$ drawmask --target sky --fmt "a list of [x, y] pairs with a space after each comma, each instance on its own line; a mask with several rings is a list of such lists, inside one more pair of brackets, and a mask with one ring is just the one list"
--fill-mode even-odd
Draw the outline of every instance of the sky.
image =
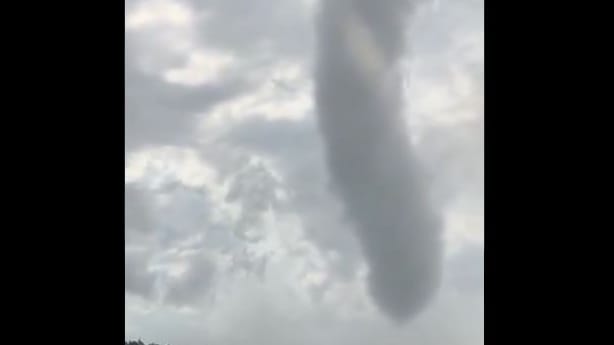
[[126, 338], [173, 345], [306, 344], [451, 344], [483, 345], [483, 258], [484, 248], [483, 205], [483, 0], [127, 0], [125, 12], [125, 316]]

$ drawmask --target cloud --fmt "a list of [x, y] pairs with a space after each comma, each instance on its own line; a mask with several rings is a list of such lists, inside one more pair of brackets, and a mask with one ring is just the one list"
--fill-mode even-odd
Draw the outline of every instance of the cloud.
[[197, 115], [205, 111], [217, 103], [243, 91], [245, 87], [240, 81], [226, 80], [211, 84], [194, 87], [179, 85], [172, 85], [155, 77], [146, 74], [135, 66], [128, 65], [126, 69], [125, 96], [126, 100], [125, 111], [125, 128], [126, 136], [125, 145], [127, 151], [133, 151], [152, 145], [189, 145], [194, 143], [197, 124]]
[[187, 270], [178, 277], [170, 280], [167, 287], [167, 291], [164, 298], [168, 302], [180, 306], [187, 306], [194, 305], [198, 300], [206, 295], [211, 289], [215, 279], [216, 268], [213, 262], [205, 254], [198, 254], [193, 256], [189, 262]]
[[[353, 89], [368, 95], [351, 99], [357, 107], [379, 109], [373, 99], [386, 99], [388, 119], [410, 130], [406, 144], [393, 135], [379, 144], [384, 154], [365, 171], [345, 175], [356, 178], [389, 177], [383, 186], [399, 193], [372, 192], [374, 198], [355, 198], [350, 207], [343, 195], [368, 194], [373, 186], [361, 186], [363, 193], [343, 192], [333, 169], [329, 169], [329, 143], [319, 121], [314, 99], [313, 60], [321, 50], [313, 44], [321, 22], [312, 22], [313, 1], [291, 0], [136, 0], [127, 2], [127, 18], [141, 10], [126, 32], [126, 200], [127, 225], [126, 250], [126, 336], [161, 343], [190, 345], [281, 344], [290, 342], [310, 344], [483, 344], [483, 255], [481, 122], [483, 78], [481, 2], [466, 0], [441, 1], [439, 9], [423, 7], [410, 21], [396, 27], [412, 28], [409, 38], [392, 39], [393, 27], [378, 20], [391, 14], [379, 5], [401, 6], [401, 1], [358, 1], [348, 24], [352, 52], [362, 52], [366, 58], [339, 59], [342, 69], [355, 70]], [[412, 272], [401, 262], [419, 255], [403, 253], [409, 246], [398, 245], [398, 256], [378, 251], [394, 239], [400, 243], [408, 235], [401, 232], [384, 238], [381, 231], [366, 234], [353, 230], [367, 219], [369, 227], [399, 227], [415, 218], [400, 216], [403, 203], [421, 204], [427, 196], [403, 198], [414, 182], [397, 189], [396, 183], [418, 168], [418, 158], [424, 168], [437, 210], [444, 213], [443, 277], [439, 289], [422, 312], [414, 312], [411, 323], [390, 323], [387, 316], [403, 314], [388, 304], [408, 296], [405, 290], [390, 291], [390, 282]], [[375, 144], [390, 125], [373, 121], [363, 137]], [[385, 265], [386, 277], [368, 278], [368, 269]], [[409, 39], [411, 54], [404, 54], [397, 44]], [[408, 89], [397, 88], [401, 74], [410, 80]], [[359, 155], [376, 156], [365, 144]], [[356, 112], [359, 119], [369, 119], [364, 108]], [[345, 96], [350, 92], [338, 88], [332, 95]], [[339, 85], [336, 72], [331, 74], [332, 86]], [[361, 123], [351, 123], [348, 132], [361, 128]], [[377, 203], [385, 193], [390, 202]], [[380, 287], [379, 298], [370, 285]], [[356, 152], [343, 145], [343, 153]], [[351, 1], [337, 0], [338, 7]], [[403, 166], [403, 155], [410, 157]]]
[[128, 232], [136, 231], [146, 233], [151, 231], [152, 221], [150, 212], [151, 208], [149, 204], [149, 200], [144, 191], [133, 184], [125, 184], [125, 227]]
[[149, 270], [148, 265], [150, 258], [150, 252], [139, 250], [127, 250], [125, 256], [125, 288], [126, 292], [146, 298], [151, 298], [154, 291], [154, 286], [156, 279], [155, 274]]
[[456, 203], [461, 199], [478, 203], [483, 203], [484, 169], [484, 135], [483, 118], [477, 118], [451, 124], [439, 125], [423, 130], [421, 139], [417, 146], [420, 150], [420, 156], [432, 180], [434, 200], [438, 203], [439, 207], [443, 208]]
[[275, 120], [266, 120], [251, 118], [239, 123], [228, 132], [223, 139], [226, 144], [269, 159], [284, 179], [282, 187], [287, 196], [286, 201], [279, 205], [279, 211], [298, 214], [306, 237], [315, 244], [320, 251], [334, 253], [331, 260], [337, 279], [349, 279], [354, 276], [361, 259], [353, 234], [343, 220], [341, 205], [328, 188], [329, 180], [321, 137], [315, 119], [311, 117], [306, 117], [300, 120], [281, 119]]
[[473, 244], [467, 246], [454, 256], [450, 260], [449, 274], [451, 281], [450, 285], [462, 293], [470, 294], [474, 295], [479, 294], [483, 294], [484, 288], [484, 250], [483, 246]]
[[371, 295], [383, 311], [394, 319], [401, 321], [413, 316], [425, 306], [439, 284], [441, 253], [441, 222], [430, 207], [421, 174], [412, 151], [402, 112], [397, 64], [404, 50], [405, 25], [411, 2], [390, 0], [377, 2], [363, 1], [324, 1], [318, 24], [318, 65], [316, 75], [316, 100], [320, 127], [325, 142], [328, 164], [336, 189], [344, 203], [369, 266], [369, 284]]
[[277, 59], [281, 56], [306, 56], [311, 49], [312, 33], [309, 26], [310, 14], [310, 6], [303, 1], [271, 0], [239, 0], [227, 1], [223, 0], [201, 1], [195, 0], [190, 2], [198, 13], [209, 13], [210, 17], [200, 23], [199, 31], [203, 33], [202, 40], [208, 42], [208, 46], [215, 46], [227, 50], [239, 52], [243, 55], [265, 57], [269, 59]]
[[276, 208], [279, 202], [278, 196], [276, 194], [279, 188], [279, 183], [267, 167], [261, 163], [257, 162], [253, 164], [249, 164], [232, 178], [226, 198], [226, 202], [236, 202], [241, 206], [241, 211], [235, 231], [236, 235], [248, 241], [259, 241], [259, 235], [254, 233], [253, 229], [257, 228], [262, 221], [262, 218], [265, 213]]
[[126, 6], [125, 63], [125, 147], [127, 152], [154, 145], [189, 145], [193, 144], [199, 114], [203, 113], [219, 102], [238, 95], [248, 88], [248, 82], [235, 72], [227, 73], [226, 69], [234, 63], [234, 58], [227, 52], [211, 48], [205, 49], [199, 44], [200, 34], [194, 30], [200, 20], [185, 3], [166, 0], [136, 1]]

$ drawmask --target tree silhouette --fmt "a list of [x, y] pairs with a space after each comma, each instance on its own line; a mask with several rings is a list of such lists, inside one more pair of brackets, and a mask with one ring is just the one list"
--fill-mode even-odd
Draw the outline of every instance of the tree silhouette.
[[[125, 341], [125, 345], [145, 345], [145, 343], [140, 339], [137, 341], [132, 340], [130, 341]], [[148, 344], [151, 345], [157, 345], [159, 344], [153, 343]]]

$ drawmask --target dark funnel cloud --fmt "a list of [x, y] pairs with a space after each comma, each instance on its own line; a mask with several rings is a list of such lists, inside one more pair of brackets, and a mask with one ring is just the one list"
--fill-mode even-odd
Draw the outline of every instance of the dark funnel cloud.
[[334, 187], [344, 204], [369, 266], [369, 287], [371, 296], [382, 311], [394, 320], [401, 322], [407, 320], [425, 307], [439, 286], [442, 256], [440, 221], [429, 205], [426, 189], [410, 145], [410, 138], [402, 113], [401, 80], [398, 65], [404, 51], [405, 33], [414, 4], [410, 1], [390, 0], [324, 0], [321, 4], [317, 26], [318, 52], [316, 70], [316, 97], [319, 125], [325, 144], [329, 168]]

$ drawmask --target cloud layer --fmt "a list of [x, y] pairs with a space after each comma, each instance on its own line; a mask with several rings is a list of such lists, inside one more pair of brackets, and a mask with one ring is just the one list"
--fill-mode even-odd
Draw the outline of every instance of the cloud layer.
[[[330, 20], [345, 10], [342, 33], [325, 38], [331, 46], [324, 57], [319, 34], [337, 30], [325, 23], [322, 4], [312, 0], [130, 0], [126, 8], [126, 337], [180, 345], [285, 344], [483, 344], [483, 304], [482, 95], [483, 37], [480, 0], [445, 0], [411, 9], [399, 1], [335, 1], [340, 7], [329, 13]], [[415, 243], [429, 241], [429, 237], [399, 229], [415, 228], [440, 227], [442, 246], [431, 243], [415, 251]], [[417, 285], [406, 277], [441, 272], [438, 292], [429, 299], [434, 284]], [[316, 78], [322, 56], [349, 73]], [[316, 97], [325, 78], [331, 78], [331, 86], [352, 83], [349, 89], [337, 88], [325, 93], [338, 98], [329, 100]], [[332, 102], [328, 109], [343, 109], [331, 124], [322, 122], [322, 101]], [[363, 131], [363, 140], [343, 135], [330, 139], [333, 130], [339, 134]], [[432, 264], [411, 266], [416, 258], [425, 258]], [[401, 320], [412, 314], [411, 322], [390, 322], [390, 318]], [[411, 300], [430, 301], [423, 309]], [[413, 271], [415, 267], [434, 268], [427, 272]], [[426, 202], [431, 191], [434, 209]], [[360, 180], [379, 181], [362, 185]], [[413, 11], [410, 22], [403, 17]], [[406, 27], [409, 36], [398, 32]]]

